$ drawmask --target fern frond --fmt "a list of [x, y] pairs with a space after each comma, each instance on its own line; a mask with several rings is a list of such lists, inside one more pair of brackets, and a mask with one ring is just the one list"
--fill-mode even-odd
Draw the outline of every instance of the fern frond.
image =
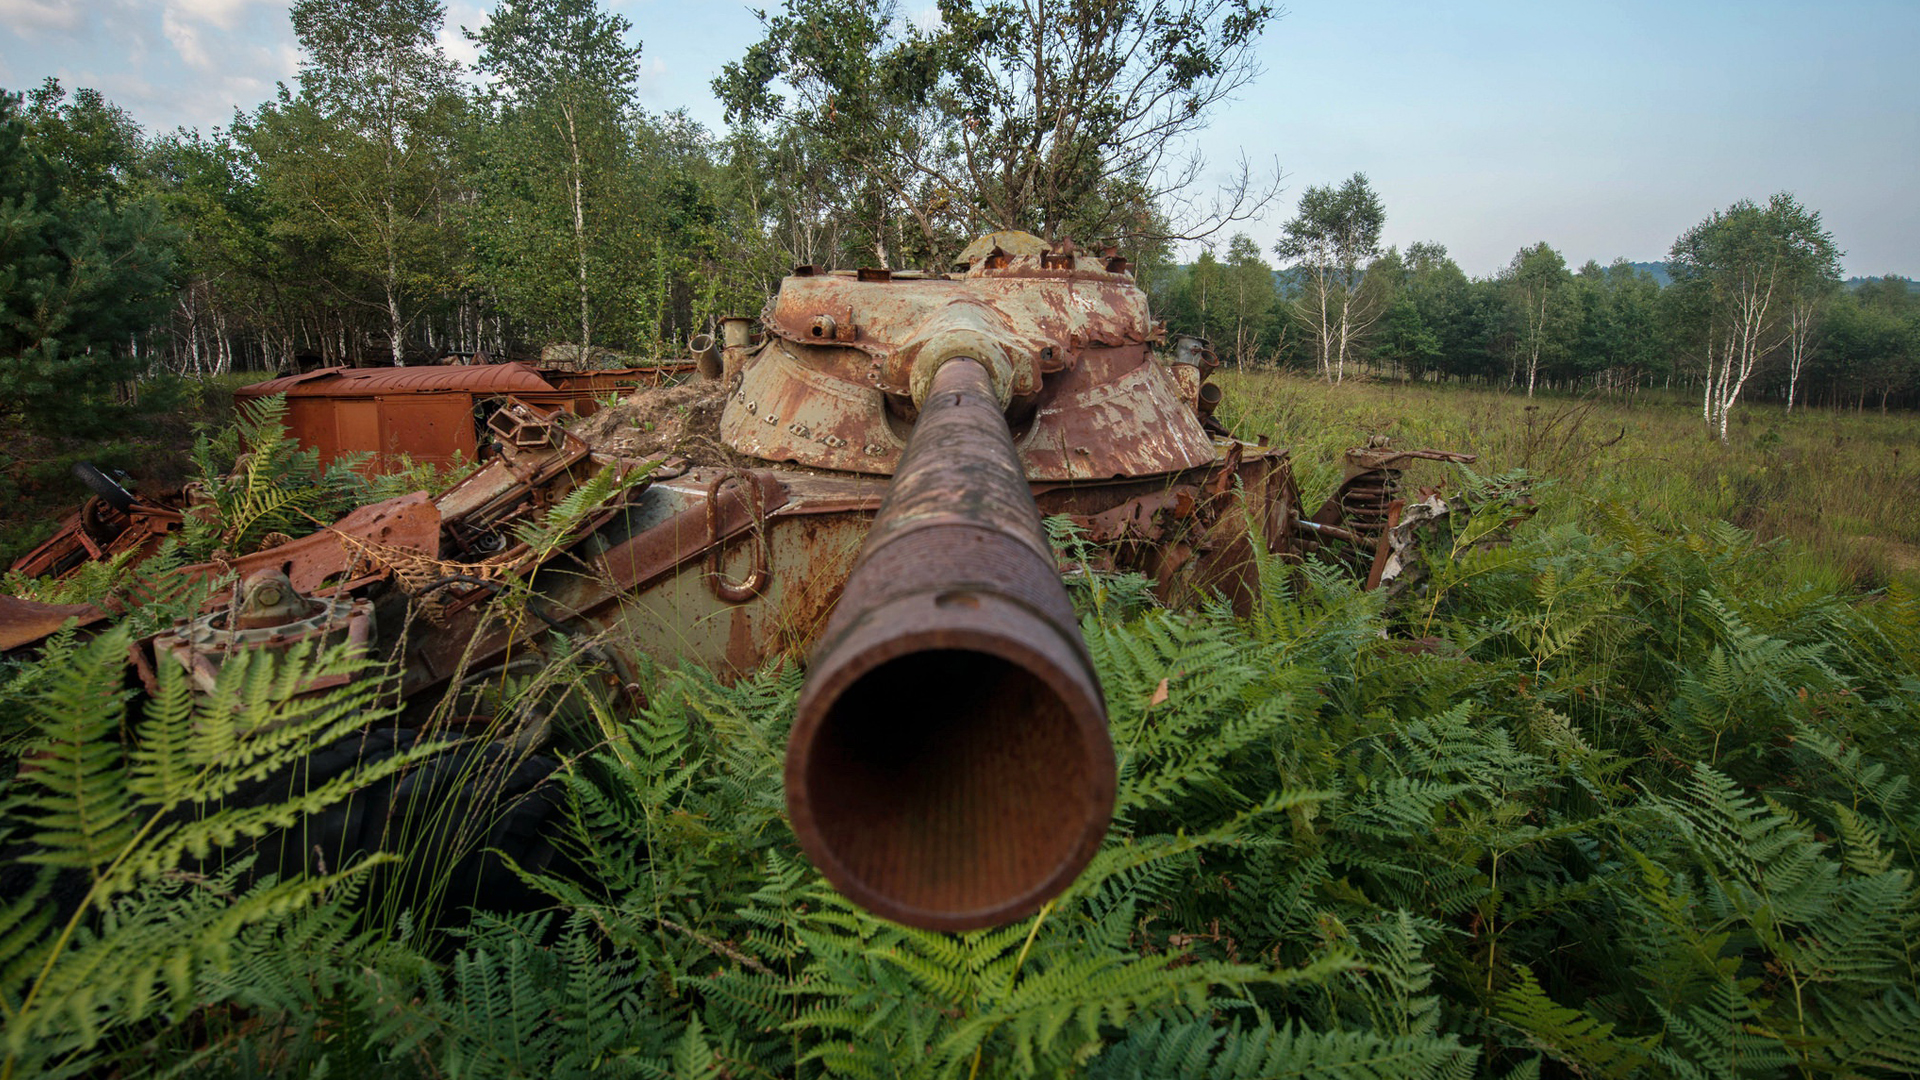
[[25, 858], [42, 865], [83, 870], [96, 880], [116, 862], [139, 830], [123, 764], [123, 751], [118, 736], [125, 722], [126, 696], [120, 688], [130, 634], [116, 627], [67, 656], [68, 669], [43, 689], [32, 703], [39, 734], [31, 766], [25, 770], [13, 810], [31, 824], [25, 838], [37, 849]]
[[1523, 965], [1514, 966], [1515, 980], [1495, 997], [1494, 1015], [1502, 1022], [1520, 1030], [1531, 1045], [1584, 1074], [1625, 1078], [1645, 1066], [1654, 1041], [1649, 1038], [1629, 1038], [1615, 1035], [1615, 1025], [1553, 1001], [1541, 987], [1532, 971]]
[[1314, 1080], [1437, 1080], [1473, 1066], [1479, 1052], [1460, 1044], [1456, 1036], [1382, 1036], [1366, 1031], [1317, 1031], [1291, 1022], [1276, 1029], [1263, 1016], [1257, 1027], [1219, 1030], [1207, 1019], [1175, 1024], [1157, 1020], [1138, 1026], [1124, 1039], [1088, 1065], [1088, 1080], [1152, 1080], [1173, 1076], [1207, 1080], [1276, 1080], [1293, 1077]]

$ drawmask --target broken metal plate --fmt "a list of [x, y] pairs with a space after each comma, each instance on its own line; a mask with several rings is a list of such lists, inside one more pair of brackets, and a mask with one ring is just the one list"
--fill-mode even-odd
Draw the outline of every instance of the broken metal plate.
[[385, 570], [366, 555], [366, 547], [406, 549], [433, 557], [438, 555], [441, 519], [439, 511], [424, 492], [416, 492], [358, 508], [344, 518], [307, 537], [221, 563], [204, 563], [182, 568], [181, 574], [205, 580], [231, 572], [245, 577], [263, 569], [280, 569], [301, 594], [311, 595], [328, 587], [349, 588], [384, 575]]
[[73, 619], [79, 627], [89, 626], [107, 619], [107, 612], [91, 604], [51, 604], [0, 595], [0, 653], [33, 644], [56, 632]]

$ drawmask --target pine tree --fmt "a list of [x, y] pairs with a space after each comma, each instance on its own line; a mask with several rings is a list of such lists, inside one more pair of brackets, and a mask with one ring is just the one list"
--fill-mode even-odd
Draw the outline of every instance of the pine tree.
[[76, 172], [68, 130], [73, 113], [60, 111], [57, 83], [37, 92], [35, 117], [24, 116], [19, 96], [0, 93], [0, 416], [33, 432], [84, 435], [113, 430], [129, 410], [114, 400], [114, 385], [132, 377], [143, 365], [130, 344], [162, 315], [170, 301], [174, 268], [171, 234], [155, 204], [146, 198], [119, 197], [117, 186]]

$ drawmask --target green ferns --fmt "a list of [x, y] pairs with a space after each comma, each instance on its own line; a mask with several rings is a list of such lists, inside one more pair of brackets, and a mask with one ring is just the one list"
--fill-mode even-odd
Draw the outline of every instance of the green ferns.
[[[62, 666], [30, 700], [37, 732], [4, 804], [11, 889], [0, 915], [0, 1011], [6, 1018], [4, 1075], [39, 1069], [79, 1071], [110, 1035], [157, 1016], [185, 1017], [202, 1003], [195, 986], [203, 970], [230, 962], [230, 942], [242, 927], [281, 917], [342, 885], [370, 863], [315, 877], [245, 882], [244, 865], [207, 863], [223, 850], [288, 827], [431, 752], [424, 748], [314, 784], [281, 801], [249, 801], [249, 792], [320, 745], [340, 739], [381, 718], [378, 684], [368, 662], [336, 649], [295, 648], [286, 659], [247, 653], [223, 666], [213, 694], [198, 695], [178, 665], [160, 664], [160, 691], [136, 718], [121, 687], [130, 634], [116, 628], [82, 647], [65, 647], [53, 660]], [[333, 691], [304, 693], [311, 681], [336, 676], [351, 680]]]
[[303, 449], [289, 435], [283, 422], [287, 407], [284, 396], [274, 395], [240, 410], [235, 425], [211, 437], [202, 434], [190, 454], [209, 508], [189, 513], [180, 544], [190, 558], [205, 559], [222, 550], [230, 557], [251, 553], [272, 533], [298, 538], [331, 521], [372, 495], [366, 480], [355, 471], [366, 455], [342, 455], [322, 468], [318, 449]]
[[[585, 692], [554, 723], [576, 749], [565, 768], [564, 874], [529, 875], [550, 910], [429, 925], [426, 911], [367, 921], [371, 874], [285, 882], [208, 857], [304, 813], [230, 798], [302, 745], [380, 717], [379, 696], [297, 699], [285, 670], [233, 670], [216, 701], [191, 700], [177, 682], [134, 718], [116, 688], [120, 634], [66, 650], [28, 681], [44, 746], [12, 790], [11, 820], [45, 867], [34, 897], [77, 882], [84, 909], [62, 922], [36, 898], [10, 907], [3, 926], [9, 1046], [24, 1065], [218, 1076], [974, 1077], [1657, 1078], [1894, 1077], [1920, 1073], [1920, 794], [1920, 600], [1905, 592], [1845, 600], [1781, 584], [1773, 551], [1735, 529], [1663, 536], [1603, 507], [1587, 529], [1522, 530], [1506, 548], [1468, 544], [1391, 604], [1327, 569], [1271, 566], [1254, 616], [1158, 611], [1134, 579], [1077, 573], [1086, 640], [1104, 681], [1121, 777], [1115, 826], [1084, 876], [1035, 916], [996, 930], [940, 935], [883, 923], [846, 903], [806, 864], [784, 819], [780, 765], [801, 673], [785, 664], [728, 683], [698, 669], [644, 669], [634, 708]], [[601, 650], [576, 648], [533, 685], [588, 685]]]

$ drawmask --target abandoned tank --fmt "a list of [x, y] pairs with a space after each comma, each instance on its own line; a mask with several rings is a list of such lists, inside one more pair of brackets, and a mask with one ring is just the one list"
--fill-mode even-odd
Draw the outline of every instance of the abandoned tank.
[[[1004, 923], [1036, 910], [1070, 883], [1098, 848], [1110, 819], [1116, 774], [1102, 694], [1042, 519], [1071, 522], [1080, 570], [1137, 570], [1168, 605], [1219, 596], [1243, 610], [1256, 596], [1255, 549], [1295, 561], [1325, 550], [1377, 584], [1400, 565], [1405, 507], [1444, 508], [1434, 493], [1403, 501], [1398, 479], [1409, 458], [1457, 456], [1370, 446], [1350, 451], [1342, 484], [1310, 515], [1304, 515], [1285, 449], [1231, 438], [1211, 416], [1220, 399], [1206, 342], [1166, 335], [1121, 256], [1000, 232], [973, 244], [951, 274], [796, 267], [757, 321], [733, 318], [692, 342], [698, 386], [636, 391], [635, 404], [678, 392], [683, 409], [720, 406], [711, 435], [636, 455], [616, 409], [588, 424], [549, 404], [501, 394], [480, 419], [491, 452], [479, 469], [436, 498], [419, 493], [364, 507], [311, 536], [187, 571], [242, 582], [204, 614], [142, 644], [134, 664], [150, 688], [161, 665], [180, 665], [206, 687], [235, 650], [288, 648], [301, 640], [345, 641], [392, 660], [405, 698], [427, 703], [503, 672], [537, 668], [558, 634], [599, 661], [610, 693], [635, 684], [641, 657], [744, 672], [774, 658], [808, 658], [785, 768], [789, 815], [802, 846], [836, 888], [881, 916], [924, 928], [963, 929]], [[521, 599], [504, 618], [494, 598], [511, 588]]]

